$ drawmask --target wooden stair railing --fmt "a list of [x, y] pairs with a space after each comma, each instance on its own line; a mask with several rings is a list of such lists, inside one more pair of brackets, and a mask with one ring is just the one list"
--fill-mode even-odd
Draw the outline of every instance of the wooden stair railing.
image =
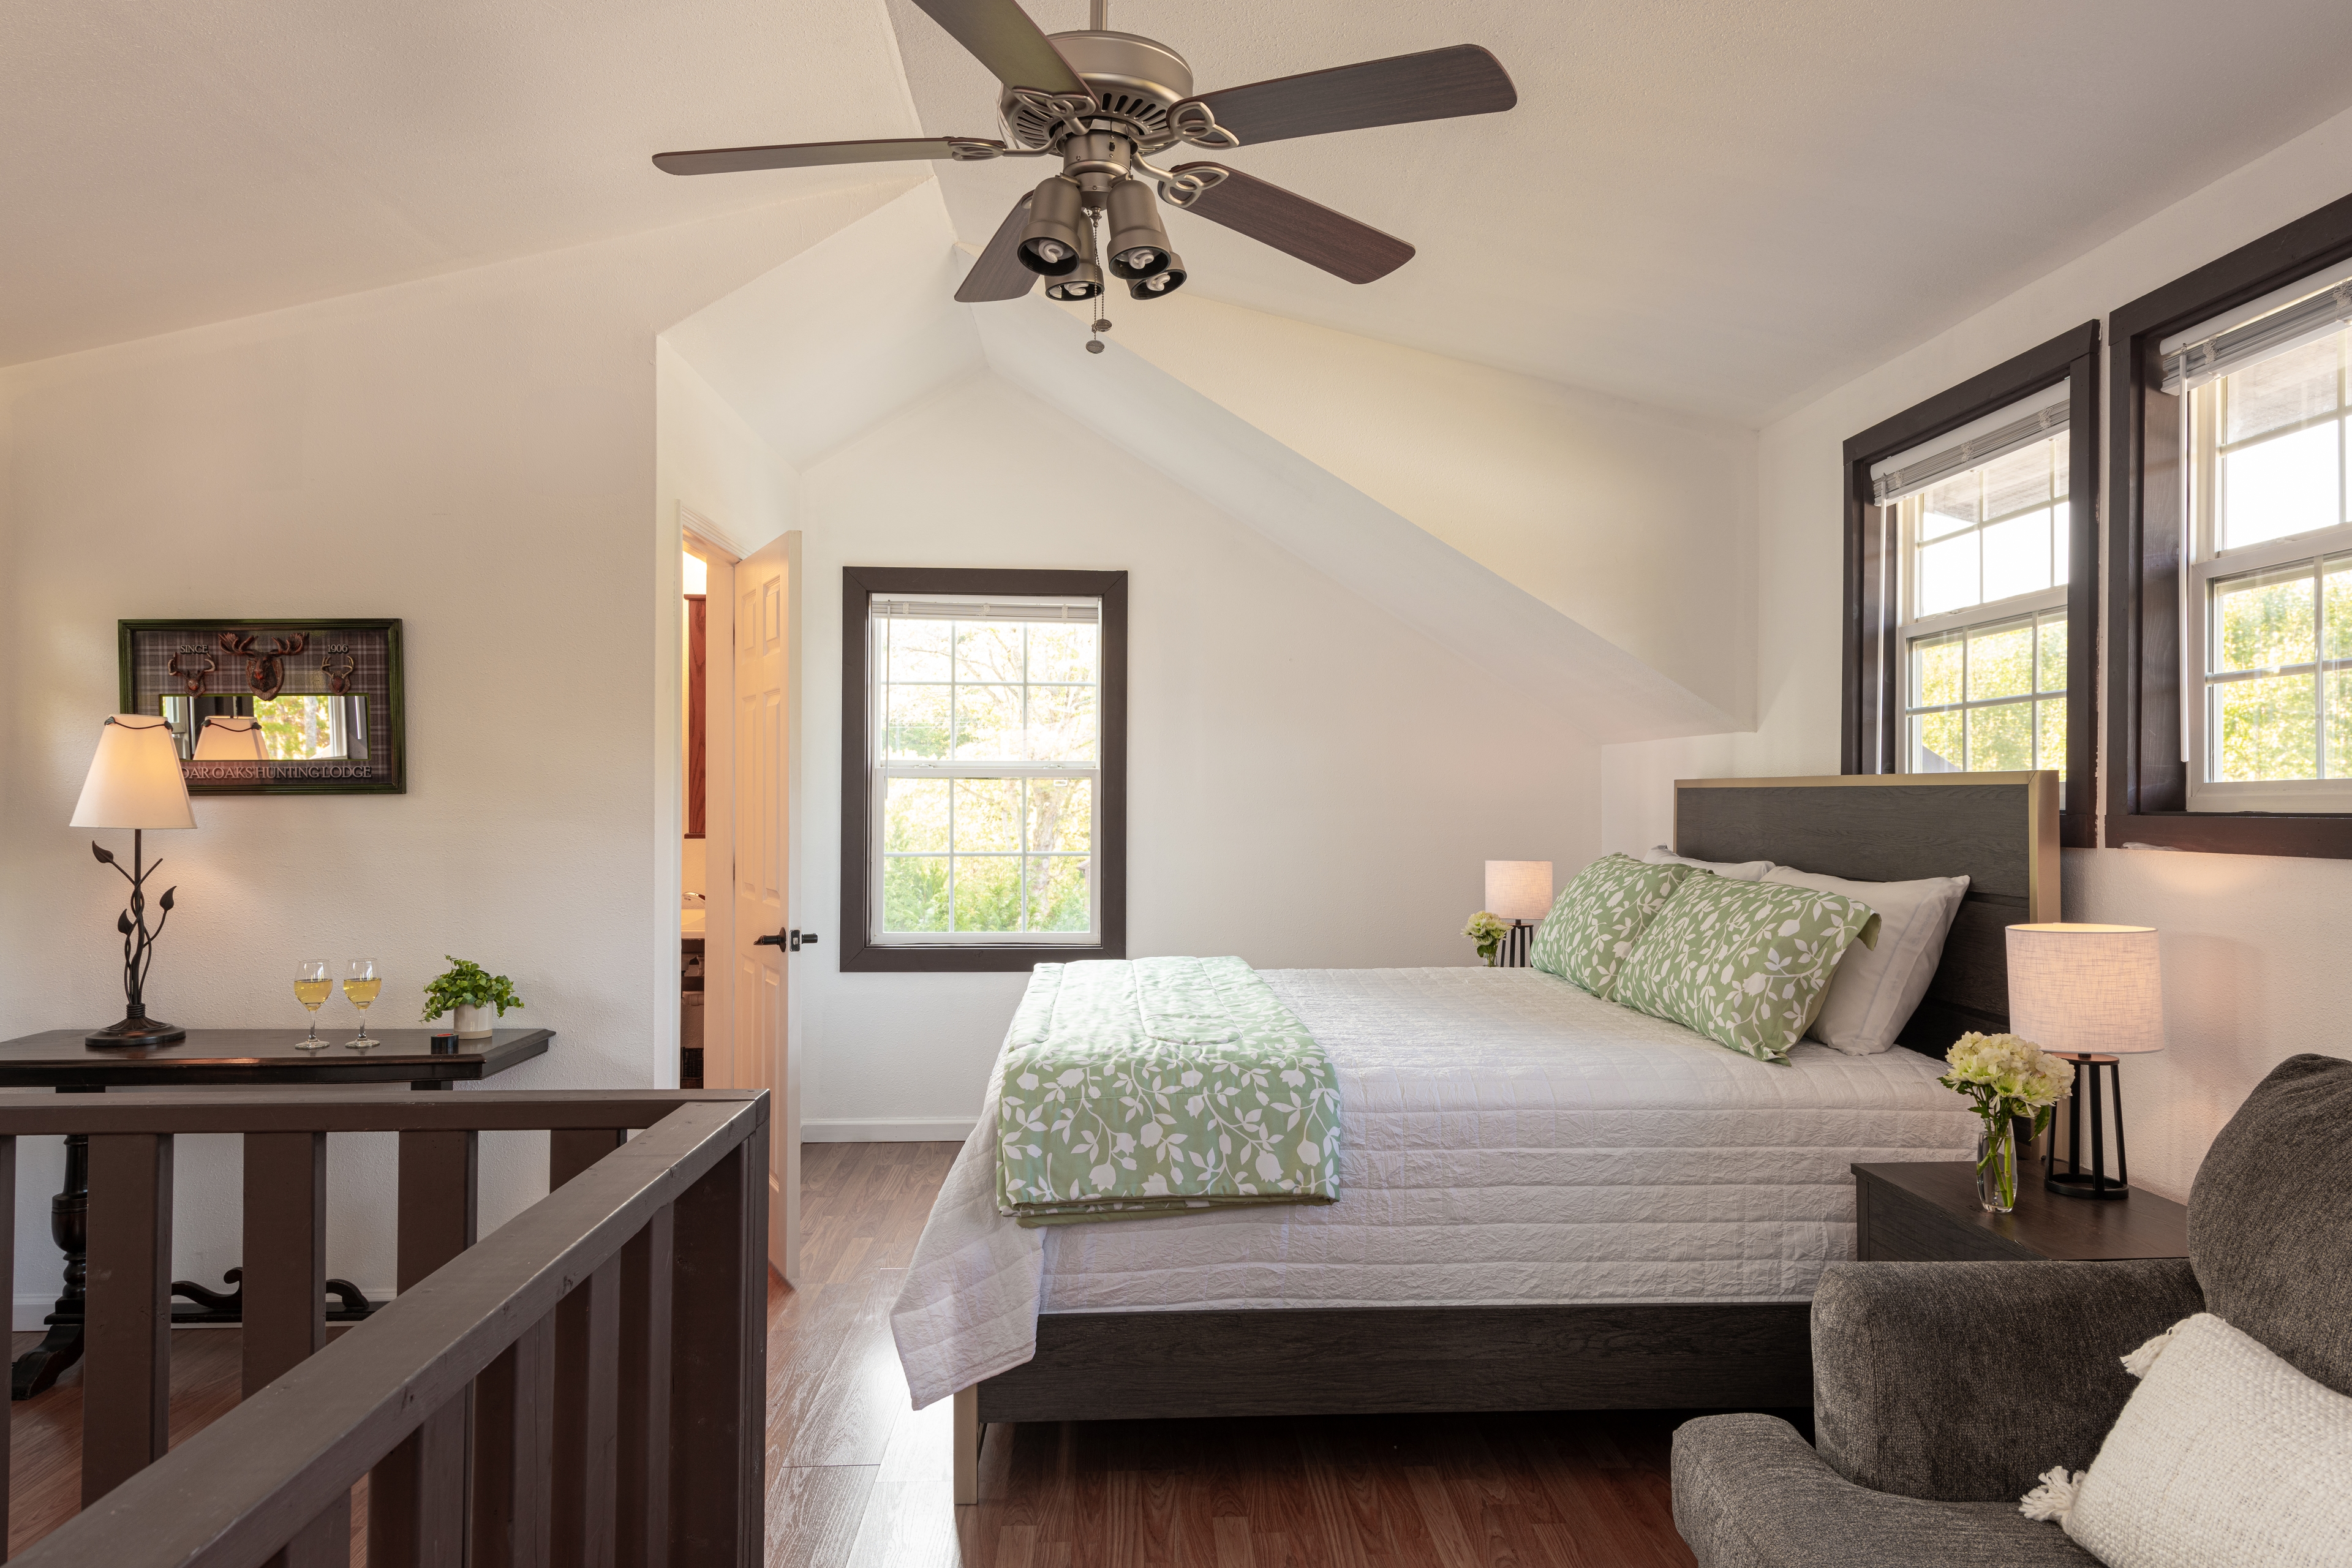
[[[404, 1099], [361, 1091], [299, 1091], [247, 1100], [172, 1095], [0, 1096], [0, 1257], [12, 1257], [16, 1137], [80, 1132], [90, 1135], [89, 1310], [83, 1404], [82, 1512], [27, 1550], [18, 1563], [111, 1568], [313, 1568], [350, 1563], [350, 1490], [366, 1476], [368, 1568], [760, 1568], [763, 1552], [768, 1096], [762, 1091], [488, 1091]], [[196, 1132], [244, 1135], [244, 1402], [176, 1448], [168, 1447], [173, 1138]], [[330, 1345], [325, 1342], [325, 1143], [331, 1132], [398, 1131], [397, 1299]], [[551, 1194], [475, 1246], [479, 1132], [550, 1131]], [[0, 1555], [5, 1555], [6, 1490], [0, 1476]], [[0, 1399], [0, 1456], [6, 1453], [6, 1402]]]

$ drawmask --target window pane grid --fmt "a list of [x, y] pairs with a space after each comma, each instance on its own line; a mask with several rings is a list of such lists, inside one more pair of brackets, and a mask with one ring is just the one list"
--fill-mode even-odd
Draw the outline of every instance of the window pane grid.
[[1098, 776], [1099, 698], [1097, 622], [989, 620], [982, 614], [971, 620], [878, 616], [875, 620], [878, 805], [878, 933], [895, 938], [1015, 940], [1045, 943], [1091, 940], [1096, 925], [1092, 836]]
[[1906, 771], [1925, 773], [2054, 769], [2065, 774], [2066, 613], [2060, 609], [1911, 639], [1906, 658]]
[[2067, 532], [2061, 520], [2070, 498], [2065, 437], [2061, 435], [1956, 476], [1901, 502], [1904, 541], [1903, 589], [1911, 619], [1940, 616], [2064, 584], [2068, 575]]
[[[2191, 511], [2189, 603], [2202, 605], [2203, 629], [2186, 650], [2192, 805], [2200, 788], [2218, 809], [2295, 809], [2295, 791], [2340, 790], [2352, 775], [2352, 556], [2342, 555], [2343, 531], [2352, 521], [2352, 335], [2340, 331], [2215, 379], [2184, 399]], [[2219, 575], [2225, 556], [2234, 573]]]

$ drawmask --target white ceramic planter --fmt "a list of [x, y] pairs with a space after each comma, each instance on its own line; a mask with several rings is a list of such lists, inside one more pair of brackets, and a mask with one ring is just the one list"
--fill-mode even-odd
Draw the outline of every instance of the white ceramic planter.
[[494, 1010], [491, 1006], [472, 1006], [460, 1005], [454, 1009], [456, 1032], [461, 1038], [477, 1039], [490, 1037], [492, 1032]]

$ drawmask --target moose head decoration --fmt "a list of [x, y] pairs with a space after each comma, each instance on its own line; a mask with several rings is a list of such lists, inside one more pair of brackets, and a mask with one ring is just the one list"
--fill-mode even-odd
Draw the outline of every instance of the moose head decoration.
[[257, 647], [257, 633], [222, 632], [219, 636], [220, 646], [230, 654], [247, 658], [247, 682], [258, 699], [266, 700], [276, 698], [284, 682], [283, 659], [301, 654], [307, 647], [308, 634], [300, 633], [268, 639], [268, 647]]

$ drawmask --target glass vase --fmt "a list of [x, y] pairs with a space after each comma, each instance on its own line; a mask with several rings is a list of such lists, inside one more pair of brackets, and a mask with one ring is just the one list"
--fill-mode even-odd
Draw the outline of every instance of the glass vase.
[[2013, 1125], [2005, 1116], [1996, 1122], [1982, 1121], [1977, 1143], [1976, 1181], [1980, 1206], [1988, 1212], [2005, 1214], [2014, 1210], [2018, 1189], [2018, 1154]]

